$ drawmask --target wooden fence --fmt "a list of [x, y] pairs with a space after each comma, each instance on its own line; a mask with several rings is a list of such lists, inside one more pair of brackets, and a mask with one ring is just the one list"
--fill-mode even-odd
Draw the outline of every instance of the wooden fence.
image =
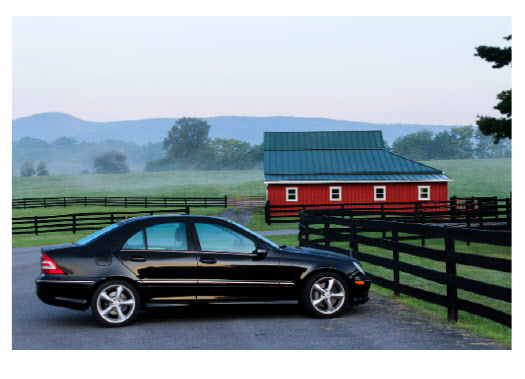
[[464, 224], [468, 227], [478, 226], [486, 228], [495, 227], [511, 228], [511, 198], [499, 199], [495, 197], [476, 197], [464, 198], [452, 197], [447, 201], [388, 202], [329, 204], [281, 205], [273, 205], [267, 200], [265, 207], [265, 222], [269, 225], [273, 223], [294, 223], [299, 221], [299, 212], [304, 210], [323, 209], [339, 209], [350, 210], [353, 217], [364, 217], [385, 220], [393, 220], [405, 222], [430, 223], [436, 224], [447, 223]]
[[[511, 260], [457, 252], [454, 242], [459, 241], [505, 246], [511, 246], [511, 232], [503, 231], [490, 231], [389, 221], [353, 218], [347, 210], [305, 210], [300, 213], [299, 238], [300, 246], [329, 250], [353, 256], [361, 261], [392, 270], [393, 280], [367, 273], [374, 284], [393, 290], [396, 295], [403, 294], [446, 307], [448, 312], [448, 321], [458, 321], [458, 310], [466, 311], [511, 327], [511, 315], [488, 306], [458, 297], [458, 289], [506, 302], [511, 303], [511, 288], [462, 277], [457, 275], [457, 265], [470, 266], [507, 273], [511, 273]], [[406, 273], [446, 286], [446, 295], [440, 294], [401, 283], [400, 272]], [[401, 242], [400, 232], [421, 238], [444, 239], [444, 250], [420, 246]], [[400, 261], [400, 253], [445, 263], [446, 268], [444, 272]], [[385, 249], [391, 251], [391, 258], [360, 250], [362, 245]], [[369, 231], [392, 234], [389, 238], [379, 238], [361, 234]], [[334, 246], [338, 242], [343, 242], [350, 248]]]
[[141, 216], [159, 214], [190, 214], [190, 207], [186, 207], [178, 209], [123, 212], [111, 212], [81, 213], [67, 214], [48, 216], [38, 216], [20, 217], [12, 218], [12, 234], [36, 234], [52, 232], [70, 232], [74, 233], [85, 230], [97, 230], [103, 227], [129, 217]]
[[76, 205], [85, 206], [117, 206], [126, 208], [129, 207], [162, 207], [166, 208], [171, 207], [227, 207], [228, 201], [228, 196], [218, 197], [114, 197], [116, 196], [102, 197], [85, 196], [83, 197], [55, 197], [33, 198], [18, 198], [12, 199], [12, 209], [42, 208], [53, 207], [64, 207]]

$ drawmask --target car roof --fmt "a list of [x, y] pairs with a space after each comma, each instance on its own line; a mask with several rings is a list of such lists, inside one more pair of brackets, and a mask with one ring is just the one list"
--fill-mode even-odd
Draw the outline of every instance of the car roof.
[[138, 221], [152, 220], [175, 219], [173, 218], [182, 219], [208, 220], [218, 220], [223, 221], [230, 222], [231, 220], [221, 217], [214, 216], [196, 215], [192, 215], [170, 214], [163, 214], [160, 215], [139, 216], [128, 218], [121, 220], [122, 223], [128, 223]]

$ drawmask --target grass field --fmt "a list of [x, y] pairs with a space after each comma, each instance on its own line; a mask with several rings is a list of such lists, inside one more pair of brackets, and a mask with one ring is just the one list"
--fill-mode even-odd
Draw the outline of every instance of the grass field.
[[502, 158], [500, 159], [453, 160], [432, 161], [422, 162], [432, 167], [443, 170], [453, 181], [449, 183], [449, 196], [456, 196], [460, 197], [473, 196], [497, 196], [500, 198], [506, 198], [510, 196], [511, 188], [511, 158]]
[[[197, 196], [250, 195], [266, 195], [262, 170], [232, 171], [184, 171], [150, 172], [119, 174], [95, 174], [50, 176], [46, 177], [12, 178], [13, 198], [35, 197], [72, 196]], [[456, 160], [423, 162], [431, 166], [442, 170], [454, 180], [449, 183], [449, 196], [489, 196], [508, 197], [511, 190], [511, 159], [480, 159], [478, 160]]]

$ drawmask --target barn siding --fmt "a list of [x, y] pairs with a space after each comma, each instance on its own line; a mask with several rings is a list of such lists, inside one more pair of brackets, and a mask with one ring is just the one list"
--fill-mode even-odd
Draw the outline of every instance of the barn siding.
[[[399, 202], [418, 201], [418, 186], [430, 186], [430, 200], [448, 200], [448, 182], [418, 182], [416, 183], [343, 183], [319, 184], [268, 184], [268, 199], [272, 205], [279, 205], [288, 204], [292, 205], [309, 204], [333, 204], [335, 205], [343, 203], [364, 203]], [[330, 201], [330, 195], [329, 188], [332, 186], [342, 186], [342, 201]], [[298, 201], [294, 202], [286, 202], [286, 187], [298, 187]], [[381, 201], [374, 200], [374, 186], [386, 186], [386, 201]]]

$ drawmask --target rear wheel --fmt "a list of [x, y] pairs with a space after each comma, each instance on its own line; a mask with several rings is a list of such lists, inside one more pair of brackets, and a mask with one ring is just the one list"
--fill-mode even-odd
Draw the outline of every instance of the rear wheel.
[[104, 283], [96, 290], [92, 297], [91, 302], [92, 311], [96, 320], [102, 325], [110, 327], [124, 326], [129, 324], [137, 317], [140, 310], [140, 297], [138, 292], [134, 286], [128, 282], [117, 280], [113, 280]]
[[349, 296], [349, 289], [344, 279], [338, 274], [331, 272], [320, 272], [307, 279], [303, 287], [302, 298], [302, 302], [306, 310], [315, 317], [322, 318], [330, 318], [337, 317], [347, 308]]

